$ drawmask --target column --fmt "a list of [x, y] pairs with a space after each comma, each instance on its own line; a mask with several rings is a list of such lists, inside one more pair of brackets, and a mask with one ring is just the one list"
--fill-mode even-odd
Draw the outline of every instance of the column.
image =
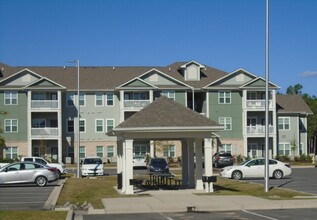
[[187, 141], [185, 140], [183, 140], [181, 141], [182, 145], [182, 185], [184, 186], [188, 186], [188, 158]]
[[[205, 166], [205, 176], [211, 176], [213, 175], [212, 164], [212, 140], [211, 138], [208, 138], [204, 139], [204, 150], [205, 156], [204, 154]], [[208, 183], [205, 183], [205, 192], [213, 192], [213, 183], [210, 183], [208, 187]]]
[[62, 162], [62, 151], [63, 153], [62, 144], [62, 114], [61, 110], [62, 102], [62, 98], [61, 91], [59, 91], [57, 92], [58, 108], [57, 114], [58, 126], [58, 161], [61, 162]]
[[31, 105], [31, 101], [32, 93], [33, 92], [29, 91], [27, 93], [27, 102], [28, 106], [27, 111], [27, 133], [28, 143], [28, 147], [27, 152], [28, 150], [28, 156], [32, 156], [32, 122]]
[[122, 162], [123, 164], [122, 155], [123, 149], [123, 145], [122, 141], [117, 141], [117, 188], [118, 190], [122, 190], [122, 176], [123, 166]]
[[150, 157], [153, 158], [155, 157], [155, 151], [154, 142], [152, 139], [150, 142]]
[[125, 157], [125, 170], [124, 174], [125, 184], [125, 194], [134, 194], [133, 185], [130, 185], [130, 179], [133, 179], [133, 140], [131, 139], [127, 140], [125, 140], [125, 153], [124, 151]]
[[188, 140], [187, 141], [188, 159], [188, 187], [193, 188], [195, 188], [195, 173], [194, 156], [194, 140], [192, 139]]
[[202, 162], [203, 164], [202, 155], [203, 157], [202, 150], [202, 140], [200, 139], [196, 139], [195, 141], [195, 145], [196, 163], [196, 171], [195, 169], [196, 176], [196, 190], [203, 190], [204, 188], [202, 180], [203, 171]]

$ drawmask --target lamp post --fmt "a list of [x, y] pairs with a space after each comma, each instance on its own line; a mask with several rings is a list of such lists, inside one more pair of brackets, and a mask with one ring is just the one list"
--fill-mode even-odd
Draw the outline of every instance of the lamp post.
[[77, 122], [78, 126], [77, 143], [78, 147], [77, 154], [77, 178], [81, 177], [80, 176], [80, 171], [79, 173], [80, 167], [80, 62], [78, 58], [77, 60], [69, 61], [69, 63], [76, 63], [77, 67]]

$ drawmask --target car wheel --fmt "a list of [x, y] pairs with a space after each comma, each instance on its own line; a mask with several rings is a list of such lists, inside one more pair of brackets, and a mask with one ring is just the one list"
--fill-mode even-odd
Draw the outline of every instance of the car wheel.
[[241, 171], [233, 171], [232, 176], [232, 178], [236, 180], [240, 180], [242, 178], [242, 174]]
[[35, 183], [38, 184], [36, 185], [41, 187], [46, 185], [47, 183], [47, 178], [43, 176], [39, 176], [35, 179]]
[[61, 178], [61, 174], [60, 170], [57, 171], [58, 176], [59, 180]]
[[281, 179], [283, 176], [283, 172], [280, 170], [275, 170], [273, 173], [273, 178], [277, 179]]

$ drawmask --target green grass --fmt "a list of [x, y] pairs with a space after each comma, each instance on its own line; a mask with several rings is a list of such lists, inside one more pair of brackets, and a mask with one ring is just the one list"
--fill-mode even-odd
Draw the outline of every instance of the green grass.
[[311, 194], [304, 193], [296, 191], [286, 189], [278, 188], [271, 188], [270, 187], [269, 192], [265, 192], [265, 189], [263, 185], [244, 181], [239, 180], [241, 181], [234, 180], [218, 177], [216, 183], [214, 183], [214, 193], [210, 193], [213, 195], [247, 195], [265, 198], [270, 199], [293, 199], [294, 196], [311, 196]]
[[32, 211], [29, 210], [25, 211], [0, 211], [0, 219], [3, 220], [36, 220], [34, 219], [57, 220], [66, 219], [67, 213], [68, 212], [46, 211]]

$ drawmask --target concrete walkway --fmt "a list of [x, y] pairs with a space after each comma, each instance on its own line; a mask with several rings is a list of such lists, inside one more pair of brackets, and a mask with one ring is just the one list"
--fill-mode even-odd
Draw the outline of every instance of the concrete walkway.
[[248, 210], [271, 209], [282, 209], [305, 208], [317, 208], [317, 197], [311, 197], [314, 199], [280, 200], [271, 200], [250, 196], [226, 196], [208, 195], [203, 192], [197, 192], [197, 190], [175, 190], [163, 191], [157, 190], [159, 191], [147, 191], [145, 196], [141, 194], [137, 197], [115, 198], [110, 198], [102, 199], [106, 214], [125, 213], [139, 213], [162, 212], [173, 212], [196, 211], [216, 211], [239, 210]]

